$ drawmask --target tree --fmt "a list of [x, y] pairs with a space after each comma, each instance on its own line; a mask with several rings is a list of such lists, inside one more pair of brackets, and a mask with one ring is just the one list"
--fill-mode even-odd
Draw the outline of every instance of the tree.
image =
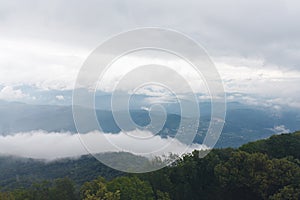
[[131, 177], [125, 177], [119, 177], [114, 179], [108, 183], [107, 187], [109, 191], [114, 192], [120, 191], [120, 196], [122, 200], [150, 200], [154, 199], [154, 194], [149, 182], [143, 181], [139, 179], [139, 178], [135, 176]]
[[282, 188], [288, 185], [293, 184], [300, 185], [300, 169], [298, 165], [285, 158], [281, 159], [269, 159], [267, 155], [259, 153], [250, 154], [242, 151], [238, 151], [233, 153], [231, 158], [226, 162], [221, 163], [215, 167], [215, 171], [225, 195], [230, 199], [237, 199], [243, 196], [252, 199], [268, 199], [272, 195], [278, 192]]
[[14, 195], [10, 192], [5, 192], [1, 193], [0, 191], [0, 200], [15, 200], [15, 199]]
[[77, 199], [76, 196], [75, 192], [74, 183], [68, 178], [64, 178], [60, 179], [56, 179], [54, 182], [53, 186], [50, 191], [51, 191], [51, 199], [57, 199], [72, 200]]
[[114, 192], [112, 192], [108, 191], [107, 187], [106, 183], [107, 184], [106, 180], [102, 177], [98, 177], [98, 178], [90, 182], [85, 182], [81, 189], [81, 198], [85, 200], [120, 200], [120, 192], [121, 191], [117, 190]]
[[280, 191], [269, 198], [271, 200], [299, 200], [300, 198], [300, 189], [298, 188], [293, 187], [295, 186], [290, 185], [289, 186], [285, 186], [285, 187], [279, 190]]

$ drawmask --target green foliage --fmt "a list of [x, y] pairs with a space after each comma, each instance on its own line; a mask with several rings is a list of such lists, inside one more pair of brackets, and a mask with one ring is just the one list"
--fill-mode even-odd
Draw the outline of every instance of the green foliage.
[[152, 200], [154, 195], [153, 191], [149, 183], [141, 180], [135, 176], [131, 177], [118, 177], [109, 182], [107, 188], [111, 191], [120, 191], [122, 200]]
[[298, 185], [298, 188], [296, 188], [290, 185], [289, 185], [279, 190], [280, 191], [269, 198], [271, 200], [299, 200], [300, 198], [300, 189]]
[[14, 195], [10, 192], [2, 192], [4, 193], [0, 193], [0, 200], [15, 200], [15, 199]]
[[300, 171], [299, 167], [294, 163], [289, 161], [285, 158], [281, 159], [269, 159], [267, 155], [259, 153], [250, 154], [242, 151], [238, 151], [233, 153], [231, 158], [227, 162], [223, 162], [217, 165], [215, 169], [215, 172], [223, 189], [223, 194], [224, 194], [230, 197], [236, 197], [237, 195], [246, 196], [258, 199], [268, 199], [269, 196], [275, 193], [280, 189], [287, 185], [292, 184], [299, 181], [300, 175]]
[[154, 196], [152, 189], [149, 183], [141, 180], [135, 176], [131, 177], [120, 177], [116, 178], [109, 182], [107, 182], [102, 176], [90, 182], [86, 182], [81, 189], [81, 198], [87, 200], [94, 199], [113, 200], [117, 199], [132, 200], [152, 200]]
[[39, 160], [0, 156], [0, 184], [1, 190], [10, 190], [18, 188], [29, 188], [32, 184], [36, 182], [40, 182], [44, 180], [52, 180], [64, 177], [68, 177], [74, 181], [76, 186], [82, 185], [84, 182], [92, 180], [98, 177], [98, 176], [102, 176], [108, 179], [111, 179], [117, 176], [123, 175], [124, 173], [112, 169], [102, 164], [92, 156], [82, 156], [77, 159], [63, 159], [50, 162], [47, 162]]
[[[268, 139], [250, 143], [245, 145], [238, 149], [214, 149], [206, 157], [200, 158], [207, 152], [195, 151], [180, 158], [170, 166], [157, 171], [144, 174], [120, 176], [112, 179], [98, 178], [89, 175], [87, 171], [82, 170], [89, 180], [81, 185], [80, 191], [77, 192], [76, 187], [72, 181], [68, 178], [58, 179], [51, 181], [38, 181], [28, 187], [2, 192], [0, 192], [0, 200], [4, 199], [17, 200], [32, 199], [37, 200], [41, 199], [45, 200], [60, 199], [66, 200], [70, 199], [99, 200], [149, 200], [181, 200], [212, 199], [216, 200], [253, 199], [268, 199], [272, 200], [285, 199], [300, 199], [300, 163], [299, 159], [300, 145], [300, 133], [277, 135]], [[85, 179], [80, 175], [75, 176], [73, 172], [71, 178], [78, 183]], [[94, 166], [93, 162], [88, 162], [87, 167], [89, 169]], [[71, 166], [84, 167], [83, 163], [77, 164]], [[166, 158], [161, 159], [157, 158], [156, 162], [163, 162]], [[71, 161], [68, 161], [67, 167]]]
[[297, 159], [300, 159], [300, 132], [294, 132], [296, 133], [288, 134], [284, 134], [271, 136], [269, 139], [252, 142], [244, 145], [240, 147], [240, 151], [241, 150], [251, 153], [259, 152], [264, 153], [274, 158], [281, 158], [289, 156], [291, 156]]
[[156, 191], [157, 200], [171, 200], [170, 195], [166, 192], [162, 192], [158, 190], [159, 191]]
[[71, 180], [67, 178], [62, 178], [64, 179], [59, 179], [55, 180], [54, 184], [51, 189], [50, 192], [51, 196], [53, 196], [53, 199], [57, 199], [72, 200], [76, 199], [75, 189], [74, 184]]
[[112, 192], [108, 191], [107, 186], [106, 180], [104, 178], [100, 177], [90, 182], [87, 182], [82, 186], [81, 191], [81, 198], [85, 200], [119, 200], [120, 198], [120, 192], [121, 191], [117, 190], [114, 192]]
[[61, 179], [57, 179], [52, 182], [48, 181], [38, 182], [33, 184], [30, 188], [26, 189], [18, 189], [11, 192], [6, 192], [0, 193], [0, 200], [4, 199], [21, 200], [55, 200], [59, 199], [68, 200], [74, 200], [78, 199], [75, 190], [73, 182], [69, 179], [67, 178], [63, 178]]

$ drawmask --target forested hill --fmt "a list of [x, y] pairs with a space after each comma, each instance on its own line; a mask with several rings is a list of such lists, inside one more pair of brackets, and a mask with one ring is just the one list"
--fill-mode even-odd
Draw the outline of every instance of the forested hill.
[[291, 134], [288, 134], [274, 135], [267, 139], [263, 140], [259, 140], [255, 142], [251, 142], [244, 145], [239, 148], [240, 150], [245, 151], [249, 153], [254, 153], [258, 152], [266, 154], [270, 157], [273, 158], [281, 158], [285, 157], [292, 156], [295, 158], [300, 159], [300, 131]]
[[290, 134], [275, 135], [267, 139], [249, 143], [244, 145], [238, 149], [213, 149], [204, 159], [199, 159], [199, 152], [195, 151], [192, 154], [184, 156], [176, 165], [150, 174], [142, 175], [141, 178], [149, 182], [152, 187], [153, 191], [162, 191], [168, 193], [171, 199], [229, 199], [247, 199], [251, 200], [256, 199], [291, 199], [300, 200], [300, 131]]
[[45, 180], [52, 180], [64, 177], [68, 177], [74, 181], [78, 185], [80, 185], [87, 181], [97, 178], [98, 176], [102, 176], [107, 179], [111, 179], [117, 176], [124, 175], [124, 173], [112, 169], [108, 167], [101, 163], [93, 157], [89, 155], [85, 155], [78, 158], [72, 158], [56, 160], [57, 161], [46, 162], [43, 160], [38, 160], [8, 156], [4, 156], [0, 157], [0, 189], [5, 190], [22, 187], [30, 187], [33, 183]]
[[[84, 160], [84, 165], [82, 159], [74, 160], [71, 162], [77, 162], [77, 166], [86, 166], [89, 170], [84, 174], [73, 176], [66, 174], [68, 178], [52, 180], [45, 182], [37, 182], [24, 189], [7, 189], [2, 191], [0, 199], [71, 199], [124, 199], [128, 200], [157, 199], [193, 200], [194, 199], [229, 199], [269, 199], [273, 200], [282, 199], [300, 199], [300, 132], [296, 132], [289, 134], [276, 135], [267, 139], [249, 143], [237, 149], [230, 148], [222, 149], [214, 149], [205, 157], [201, 159], [198, 157], [200, 152], [196, 151], [183, 157], [171, 166], [158, 171], [144, 174], [114, 174], [119, 177], [106, 179], [100, 177], [96, 179], [92, 178], [91, 174], [95, 174], [97, 169], [88, 168], [89, 163], [88, 160]], [[79, 183], [77, 179], [84, 176], [90, 176], [90, 180], [80, 185], [74, 183]], [[60, 163], [61, 167], [57, 168], [58, 172], [71, 169]], [[49, 170], [44, 172], [48, 174], [51, 168], [49, 164]], [[108, 171], [101, 175], [105, 175], [112, 172]], [[84, 157], [87, 159], [93, 159], [89, 157]], [[6, 171], [1, 171], [1, 175]], [[58, 173], [64, 176], [64, 173]]]

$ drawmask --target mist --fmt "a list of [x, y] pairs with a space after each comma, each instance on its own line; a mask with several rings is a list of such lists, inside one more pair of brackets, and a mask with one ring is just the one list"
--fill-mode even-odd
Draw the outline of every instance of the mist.
[[[68, 157], [77, 157], [91, 153], [116, 152], [126, 151], [134, 154], [148, 157], [164, 155], [171, 153], [179, 155], [192, 152], [194, 149], [201, 150], [207, 149], [206, 145], [196, 144], [192, 144], [190, 145], [184, 144], [174, 138], [163, 138], [146, 131], [135, 130], [130, 132], [121, 132], [118, 134], [109, 134], [96, 131], [90, 132], [86, 134], [73, 134], [69, 132], [48, 132], [41, 130], [26, 132], [22, 132], [12, 135], [0, 136], [0, 155], [10, 155], [30, 158], [51, 160]], [[136, 139], [137, 134], [140, 138]]]

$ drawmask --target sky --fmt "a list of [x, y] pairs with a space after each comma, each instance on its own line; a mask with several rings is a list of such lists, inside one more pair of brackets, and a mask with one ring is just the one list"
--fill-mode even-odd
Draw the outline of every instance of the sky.
[[[25, 102], [33, 104], [47, 104], [70, 105], [72, 101], [72, 91], [75, 85], [76, 78], [82, 66], [90, 54], [101, 44], [113, 36], [122, 32], [143, 27], [156, 27], [170, 29], [180, 32], [191, 38], [203, 47], [210, 57], [217, 69], [224, 86], [228, 101], [237, 101], [252, 105], [272, 107], [277, 110], [287, 107], [300, 108], [300, 2], [296, 0], [202, 0], [188, 0], [184, 1], [172, 0], [153, 0], [149, 1], [131, 0], [85, 0], [53, 0], [45, 1], [31, 0], [21, 1], [14, 0], [6, 1], [2, 0], [0, 4], [0, 100]], [[49, 133], [39, 130], [32, 132], [26, 132], [8, 136], [0, 136], [0, 153], [19, 155], [28, 157], [54, 159], [60, 157], [81, 155], [86, 153], [77, 136], [66, 133]], [[118, 78], [135, 64], [145, 64], [151, 62], [157, 64], [171, 65], [188, 81], [199, 95], [199, 99], [209, 99], [209, 91], [206, 91], [204, 81], [187, 69], [189, 65], [185, 62], [166, 54], [160, 59], [161, 54], [145, 52], [141, 54], [138, 53], [123, 57], [113, 64], [108, 76], [104, 77], [104, 83], [98, 89], [107, 92], [112, 92]], [[184, 94], [187, 90], [179, 79], [175, 79], [167, 70], [162, 69], [155, 73], [138, 73], [126, 83], [121, 85], [121, 89], [126, 90], [142, 80], [147, 76], [147, 80], [158, 79], [165, 80], [173, 86], [173, 92]], [[148, 86], [134, 91], [137, 94], [144, 94], [152, 97], [145, 99], [151, 103], [169, 102], [173, 98], [168, 98], [167, 91]], [[194, 148], [205, 148], [200, 145], [187, 147], [184, 143], [169, 147], [171, 152], [189, 151]], [[152, 144], [161, 145], [170, 144], [170, 138], [165, 139], [154, 137], [157, 141]], [[115, 140], [127, 145], [135, 146], [123, 138], [127, 134], [122, 133]], [[274, 127], [274, 131], [279, 132], [286, 131], [284, 126]], [[89, 133], [87, 139], [93, 140], [97, 139], [94, 133]], [[112, 149], [104, 147], [96, 151], [106, 151]], [[165, 37], [165, 41], [178, 42]], [[152, 143], [140, 148], [150, 147]], [[113, 139], [114, 135], [108, 134]]]
[[[20, 1], [0, 1], [0, 99], [12, 101], [27, 101], [33, 103], [62, 103], [66, 101], [70, 102], [70, 95], [80, 68], [91, 52], [104, 41], [121, 32], [137, 28], [148, 27], [158, 27], [172, 29], [183, 33], [197, 42], [207, 51], [218, 70], [223, 83], [228, 100], [237, 100], [247, 103], [253, 104], [300, 107], [300, 43], [300, 27], [298, 26], [300, 17], [300, 3], [295, 0], [265, 0], [241, 1], [235, 0], [219, 1], [215, 0], [209, 1], [176, 1], [172, 0], [160, 1], [141, 1], [135, 0], [113, 1], [74, 1], [58, 0], [41, 2], [36, 0]], [[196, 81], [198, 77], [190, 77], [191, 82]], [[109, 88], [111, 81], [104, 87]]]

